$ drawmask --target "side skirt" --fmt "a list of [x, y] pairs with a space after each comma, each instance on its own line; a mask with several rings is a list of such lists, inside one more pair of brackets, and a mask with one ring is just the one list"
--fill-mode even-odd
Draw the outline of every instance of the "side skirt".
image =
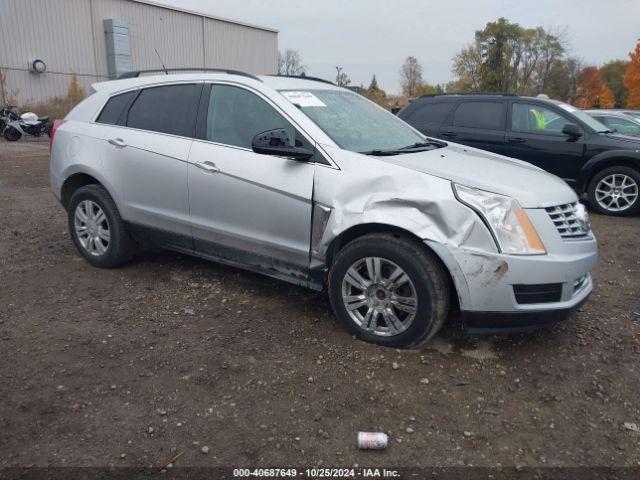
[[142, 244], [154, 246], [201, 258], [222, 264], [250, 271], [314, 290], [320, 291], [324, 288], [321, 278], [317, 275], [310, 275], [309, 269], [302, 269], [297, 265], [275, 260], [269, 257], [252, 253], [211, 242], [205, 242], [198, 240], [199, 247], [196, 251], [193, 240], [190, 236], [183, 235], [137, 224], [127, 223], [128, 228], [134, 238]]

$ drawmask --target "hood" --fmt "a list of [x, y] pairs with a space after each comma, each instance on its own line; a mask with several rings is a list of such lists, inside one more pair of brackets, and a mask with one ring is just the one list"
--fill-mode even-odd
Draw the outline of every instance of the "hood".
[[525, 208], [541, 208], [576, 202], [578, 198], [574, 191], [560, 178], [528, 163], [481, 150], [450, 143], [447, 147], [434, 150], [387, 157], [376, 157], [382, 161], [446, 179], [464, 185], [509, 196], [516, 199]]
[[618, 133], [610, 133], [606, 134], [602, 134], [608, 138], [615, 141], [626, 148], [640, 149], [640, 137], [636, 136], [627, 135]]

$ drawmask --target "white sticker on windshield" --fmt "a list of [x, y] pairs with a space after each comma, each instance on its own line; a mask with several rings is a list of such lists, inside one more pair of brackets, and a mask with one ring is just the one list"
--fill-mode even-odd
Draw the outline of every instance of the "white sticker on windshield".
[[299, 106], [303, 108], [308, 107], [327, 107], [321, 100], [311, 93], [307, 91], [281, 91], [282, 95], [294, 104]]

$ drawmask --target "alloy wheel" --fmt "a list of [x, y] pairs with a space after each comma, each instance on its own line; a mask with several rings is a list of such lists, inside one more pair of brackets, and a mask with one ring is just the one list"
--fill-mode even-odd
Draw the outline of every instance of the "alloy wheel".
[[101, 256], [108, 250], [111, 239], [111, 233], [109, 224], [105, 214], [98, 204], [90, 200], [83, 200], [77, 206], [74, 213], [74, 222], [75, 232], [80, 243], [85, 250], [90, 254], [94, 256]]
[[632, 207], [638, 199], [639, 191], [638, 183], [631, 177], [624, 174], [611, 174], [601, 179], [598, 183], [595, 190], [595, 198], [599, 205], [605, 210], [613, 212], [622, 212]]
[[371, 334], [387, 337], [400, 334], [408, 329], [414, 321], [416, 315], [418, 304], [416, 289], [410, 277], [395, 263], [381, 257], [367, 257], [357, 261], [346, 271], [342, 283], [342, 298], [344, 306], [353, 322], [361, 328]]

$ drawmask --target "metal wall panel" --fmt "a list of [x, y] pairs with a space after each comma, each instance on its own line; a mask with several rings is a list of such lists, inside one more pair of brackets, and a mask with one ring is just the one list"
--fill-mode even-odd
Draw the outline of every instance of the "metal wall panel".
[[[228, 68], [243, 70], [256, 74], [275, 73], [277, 66], [277, 32], [128, 0], [0, 0], [0, 67], [9, 68], [8, 93], [18, 92], [19, 103], [31, 103], [48, 100], [53, 97], [66, 96], [72, 73], [77, 74], [79, 83], [88, 91], [90, 83], [108, 79], [107, 50], [103, 24], [104, 18], [127, 21], [130, 31], [132, 68], [137, 69], [162, 68], [155, 48], [168, 68], [193, 67]], [[28, 72], [28, 61], [39, 57], [47, 63], [47, 73], [39, 75]]]
[[205, 35], [204, 39], [206, 57], [205, 66], [211, 68], [222, 67], [239, 69], [255, 74], [271, 74], [277, 72], [277, 56], [278, 50], [276, 33], [213, 19], [204, 18]]
[[[128, 22], [131, 42], [132, 69], [162, 68], [155, 48], [167, 67], [197, 66], [202, 65], [203, 59], [202, 30], [202, 17], [126, 0], [91, 0], [93, 7], [93, 23], [102, 25], [103, 19], [114, 19]], [[101, 27], [99, 31], [95, 31], [95, 41], [97, 56], [100, 60], [97, 71], [102, 75], [107, 75], [106, 46], [104, 39], [104, 34]]]
[[[19, 91], [20, 102], [32, 102], [66, 94], [71, 79], [70, 73], [78, 73], [81, 85], [96, 81], [95, 77], [83, 80], [85, 74], [96, 75], [96, 63], [92, 46], [93, 41], [89, 0], [0, 0], [0, 66], [9, 69], [8, 80], [8, 92]], [[39, 75], [28, 72], [29, 61], [37, 58], [44, 60], [47, 66], [47, 73]]]

